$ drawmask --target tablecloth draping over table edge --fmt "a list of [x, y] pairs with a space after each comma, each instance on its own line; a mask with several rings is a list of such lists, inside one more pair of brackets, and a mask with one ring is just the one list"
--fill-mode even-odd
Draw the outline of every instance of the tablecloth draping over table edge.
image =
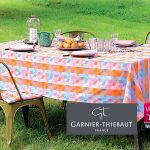
[[[144, 50], [142, 54], [138, 53], [135, 55], [131, 54], [121, 55], [114, 55], [108, 54], [105, 56], [94, 59], [65, 57], [61, 57], [63, 52], [61, 52], [54, 50], [47, 50], [36, 53], [24, 53], [8, 51], [0, 51], [0, 56], [9, 66], [16, 80], [20, 90], [24, 91], [29, 91], [37, 94], [41, 94], [47, 97], [62, 100], [81, 102], [94, 103], [138, 103], [138, 111], [137, 120], [140, 120], [143, 116], [143, 105], [145, 102], [149, 102], [150, 98], [150, 53], [145, 51]], [[0, 89], [14, 89], [9, 78], [5, 69], [1, 67], [0, 84]]]

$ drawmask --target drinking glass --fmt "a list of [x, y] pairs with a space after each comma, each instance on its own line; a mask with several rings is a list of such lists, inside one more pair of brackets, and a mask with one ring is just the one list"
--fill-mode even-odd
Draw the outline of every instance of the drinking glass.
[[55, 29], [54, 31], [55, 37], [53, 41], [53, 43], [57, 48], [60, 44], [60, 43], [61, 39], [60, 41], [61, 35], [60, 37], [61, 33], [61, 29]]
[[55, 29], [54, 33], [56, 38], [61, 34], [61, 29]]
[[113, 33], [112, 36], [112, 40], [114, 43], [114, 41], [118, 40], [118, 33]]
[[104, 49], [104, 39], [97, 39], [97, 50], [99, 51], [103, 51]]
[[113, 50], [117, 50], [118, 49], [116, 45], [115, 46], [115, 41], [119, 40], [118, 39], [118, 33], [113, 33], [112, 36], [112, 38]]
[[89, 43], [89, 47], [92, 51], [93, 50], [97, 49], [97, 39], [95, 38], [89, 38], [88, 43]]
[[99, 32], [98, 38], [97, 41], [97, 50], [100, 51], [111, 51], [112, 49], [112, 33], [110, 32]]
[[112, 51], [112, 39], [105, 39], [104, 42], [104, 50], [109, 52]]

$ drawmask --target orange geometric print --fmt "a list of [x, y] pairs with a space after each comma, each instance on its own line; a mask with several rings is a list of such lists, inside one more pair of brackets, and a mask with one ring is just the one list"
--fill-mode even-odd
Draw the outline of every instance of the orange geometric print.
[[133, 82], [133, 78], [130, 72], [128, 75], [128, 76], [127, 80], [132, 83]]
[[146, 72], [145, 79], [145, 90], [147, 96], [149, 92], [149, 84], [148, 79], [149, 81], [148, 70], [148, 60], [144, 60], [145, 74]]
[[135, 73], [138, 73], [138, 62], [136, 62], [135, 61], [134, 66]]
[[81, 67], [67, 66], [66, 67], [65, 71], [68, 72], [72, 73], [81, 74], [83, 73], [83, 68]]
[[55, 71], [61, 72], [65, 72], [65, 67], [63, 66], [56, 66], [56, 70]]
[[106, 90], [106, 95], [117, 96], [124, 96], [124, 90], [118, 90], [120, 89], [116, 90], [118, 89], [114, 90], [108, 89], [110, 90]]
[[38, 86], [39, 88], [43, 88], [47, 89], [48, 87], [48, 83], [44, 82], [32, 81], [32, 85], [34, 86]]
[[140, 89], [134, 84], [133, 86], [132, 84], [132, 87], [137, 97], [140, 101], [144, 103], [144, 100]]
[[48, 70], [49, 69], [49, 65], [47, 64], [43, 64], [45, 63], [41, 64], [43, 63], [32, 63], [32, 68], [44, 70]]
[[[21, 84], [26, 84], [24, 85], [31, 86], [32, 85], [32, 81], [31, 80], [23, 79], [19, 79], [21, 80]], [[16, 78], [16, 80], [17, 80], [17, 79]], [[18, 83], [18, 82], [17, 81], [17, 83]]]
[[73, 87], [71, 87], [71, 91], [69, 92], [82, 93], [83, 91], [83, 87], [75, 86]]
[[14, 67], [17, 63], [17, 61], [13, 59], [3, 59], [3, 61], [4, 61], [9, 65], [14, 65]]

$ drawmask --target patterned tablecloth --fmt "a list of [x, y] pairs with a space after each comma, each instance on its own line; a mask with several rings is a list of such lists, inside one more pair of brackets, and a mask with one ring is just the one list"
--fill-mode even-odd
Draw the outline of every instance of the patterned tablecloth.
[[[150, 101], [150, 46], [143, 46], [134, 50], [136, 52], [117, 52], [111, 53], [103, 52], [99, 52], [99, 57], [93, 58], [92, 59], [86, 58], [77, 58], [69, 56], [64, 57], [63, 55], [67, 54], [67, 52], [61, 51], [54, 47], [48, 48], [41, 48], [39, 52], [34, 52], [30, 53], [24, 52], [14, 52], [9, 50], [0, 50], [0, 56], [9, 66], [16, 80], [20, 90], [44, 95], [44, 96], [55, 99], [88, 103], [138, 103], [138, 114], [137, 121], [143, 117], [143, 104]], [[0, 89], [14, 89], [14, 88], [6, 70], [1, 66], [0, 69]], [[8, 44], [1, 44], [0, 47], [2, 49]]]

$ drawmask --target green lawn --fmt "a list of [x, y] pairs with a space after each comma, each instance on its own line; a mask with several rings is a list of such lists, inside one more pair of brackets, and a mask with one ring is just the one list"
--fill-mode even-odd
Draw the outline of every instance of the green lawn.
[[86, 30], [90, 31], [94, 33], [99, 37], [101, 32], [110, 32], [119, 33], [119, 37], [122, 39], [135, 39], [141, 42], [144, 42], [145, 34], [149, 31], [150, 21], [150, 13], [149, 4], [150, 4], [149, 0], [126, 0], [124, 3], [124, 0], [92, 0], [92, 2], [89, 0], [25, 0], [27, 1], [21, 0], [0, 0], [0, 42], [5, 41], [17, 39], [21, 39], [25, 38], [26, 26], [26, 21], [28, 17], [32, 14], [36, 15], [40, 18], [41, 22], [41, 31], [54, 31], [54, 29], [60, 28], [64, 31], [71, 30]]
[[[22, 113], [20, 110], [16, 115], [14, 129], [14, 136], [12, 145], [12, 149], [15, 150], [69, 150], [121, 150], [121, 148], [124, 150], [132, 150], [134, 149], [133, 144], [133, 136], [67, 136], [66, 133], [66, 121], [65, 123], [66, 118], [64, 110], [61, 109], [61, 103], [53, 100], [47, 99], [45, 101], [48, 119], [53, 136], [51, 140], [49, 142], [47, 136], [46, 131], [44, 131], [44, 125], [41, 119], [39, 114], [39, 110], [35, 108], [32, 108], [30, 114], [30, 119], [31, 127], [33, 128], [26, 128], [23, 121]], [[1, 111], [0, 114], [0, 149], [2, 150], [9, 149], [7, 145], [6, 146], [5, 135], [4, 115]], [[145, 145], [147, 144], [146, 142]]]
[[[119, 33], [119, 39], [134, 39], [142, 43], [144, 42], [145, 37], [146, 33], [150, 31], [150, 10], [149, 8], [150, 4], [149, 0], [87, 0], [17, 0], [0, 0], [0, 42], [11, 40], [21, 39], [25, 39], [26, 25], [26, 21], [29, 16], [33, 14], [37, 15], [41, 21], [41, 31], [53, 31], [58, 28], [62, 29], [62, 31], [73, 30], [86, 30], [90, 31], [94, 33], [99, 37], [101, 36], [101, 32], [108, 32]], [[43, 122], [42, 123], [38, 114], [38, 110], [36, 109], [31, 110], [31, 124], [32, 128], [27, 129], [24, 125], [21, 112], [18, 112], [15, 119], [14, 134], [14, 138], [11, 149], [16, 150], [64, 150], [129, 150], [133, 150], [133, 136], [67, 136], [65, 132], [65, 115], [64, 111], [60, 107], [61, 102], [48, 99], [49, 100], [45, 100], [46, 104], [46, 108], [48, 116], [50, 126], [54, 136], [50, 141], [47, 140], [47, 136], [44, 130]], [[5, 135], [4, 114], [0, 111], [0, 150], [10, 149], [6, 146]], [[150, 146], [149, 138], [145, 138], [144, 147], [148, 150]], [[143, 135], [144, 138], [147, 135]]]

